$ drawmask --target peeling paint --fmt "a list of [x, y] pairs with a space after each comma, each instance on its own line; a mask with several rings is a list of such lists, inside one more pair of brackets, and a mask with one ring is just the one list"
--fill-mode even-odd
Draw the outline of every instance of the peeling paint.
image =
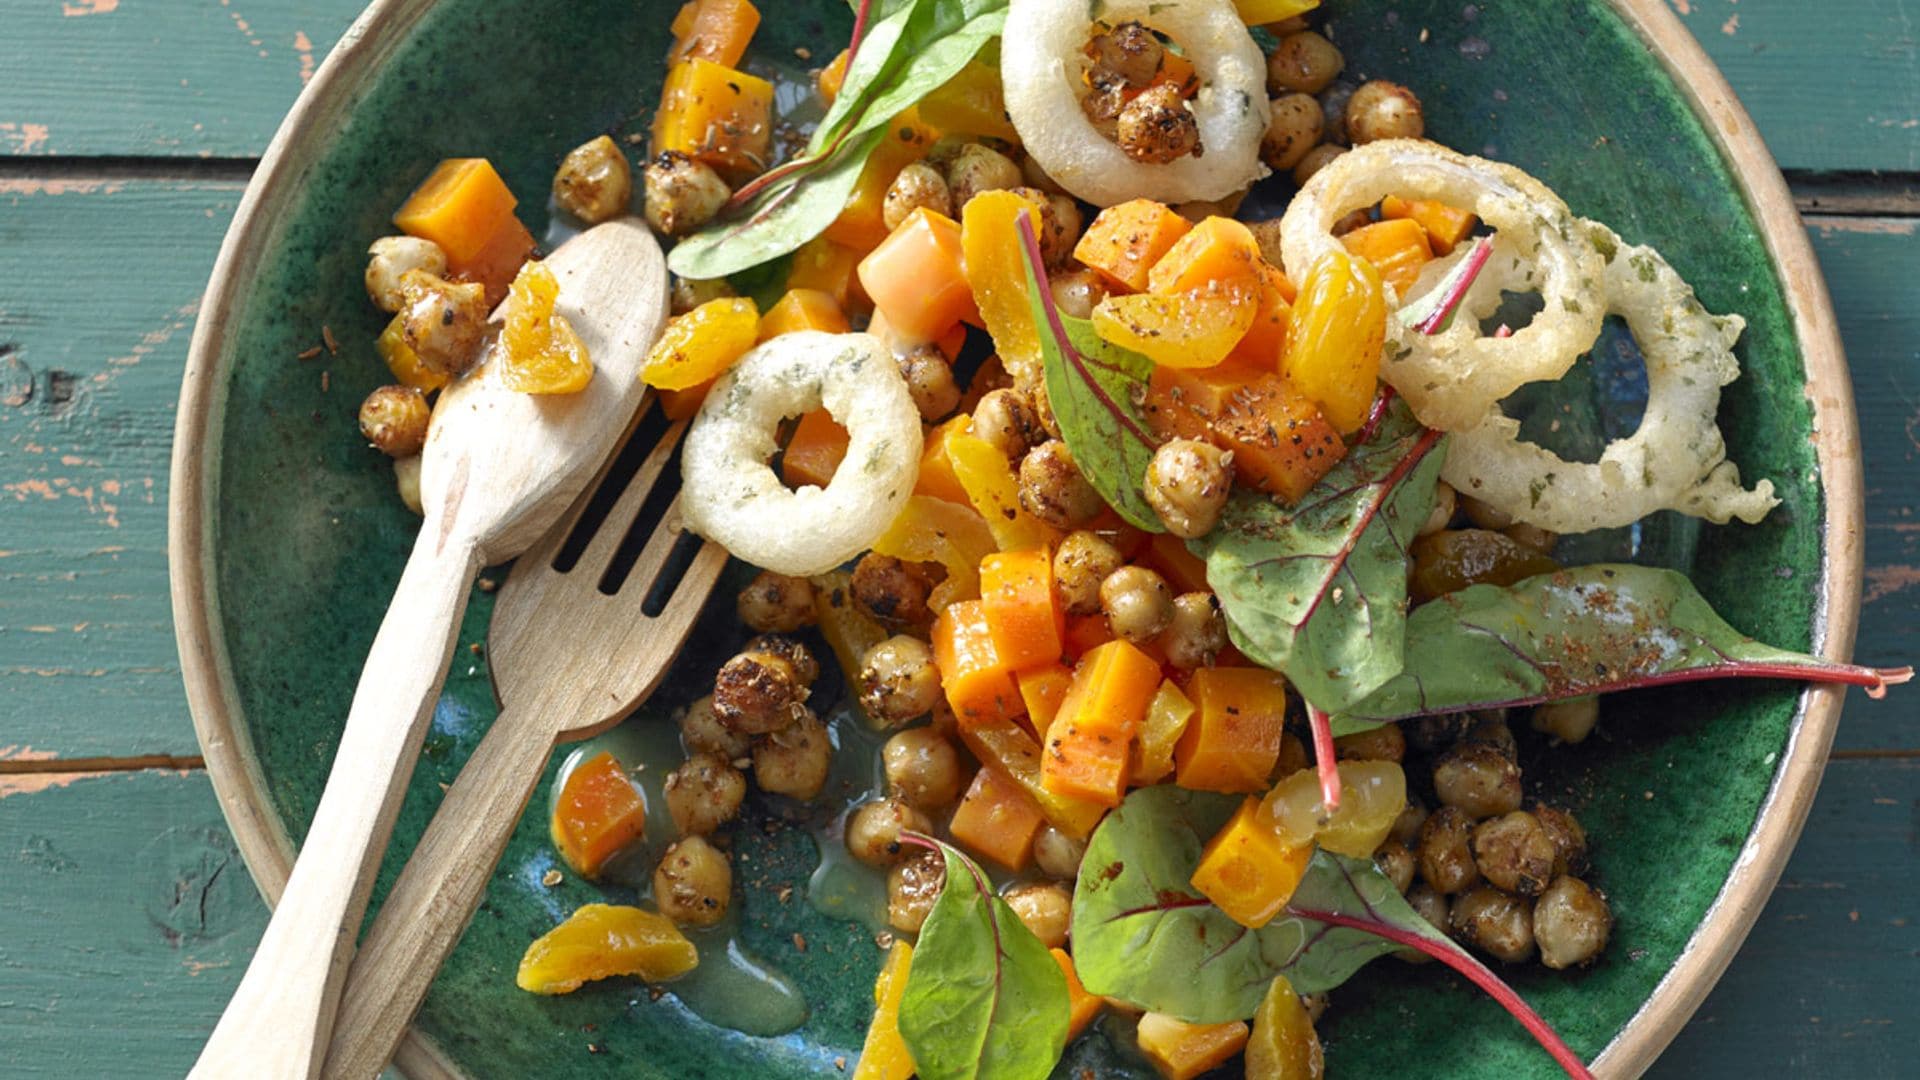
[[314, 46], [312, 41], [305, 31], [295, 31], [294, 48], [299, 58], [299, 78], [303, 85], [310, 81], [315, 71]]
[[1728, 36], [1735, 36], [1739, 28], [1739, 16], [1736, 12], [1728, 18], [1722, 25], [1720, 29], [1721, 33]]
[[13, 795], [29, 794], [51, 789], [63, 788], [88, 777], [101, 775], [97, 773], [40, 773], [0, 775], [0, 800]]
[[64, 179], [0, 178], [0, 195], [69, 195], [116, 194], [126, 189], [123, 182], [100, 179]]
[[12, 143], [11, 152], [18, 154], [30, 154], [46, 144], [50, 137], [49, 125], [24, 122], [0, 122], [0, 145]]
[[120, 0], [63, 0], [61, 7], [63, 17], [79, 17], [91, 15], [108, 14], [116, 11]]
[[1911, 236], [1920, 228], [1920, 220], [1900, 218], [1862, 217], [1822, 217], [1814, 223], [1824, 236], [1837, 232], [1877, 235]]
[[1869, 568], [1865, 571], [1866, 585], [1862, 601], [1870, 604], [1895, 594], [1920, 585], [1920, 566], [1895, 565]]

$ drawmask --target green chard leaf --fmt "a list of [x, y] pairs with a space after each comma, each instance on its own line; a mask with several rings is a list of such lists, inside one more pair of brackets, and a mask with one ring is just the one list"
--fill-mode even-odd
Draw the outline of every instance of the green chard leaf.
[[917, 843], [939, 849], [946, 861], [946, 882], [919, 935], [898, 1018], [900, 1031], [922, 1080], [1041, 1080], [1049, 1075], [1064, 1050], [1069, 1022], [1069, 997], [1062, 968], [1007, 904], [994, 894], [982, 870], [956, 849], [935, 839], [908, 834]]
[[1317, 850], [1285, 912], [1257, 930], [1240, 926], [1188, 884], [1206, 841], [1229, 820], [1240, 799], [1163, 785], [1136, 790], [1096, 829], [1086, 853], [1073, 904], [1072, 935], [1076, 970], [1087, 990], [1196, 1023], [1224, 1022], [1252, 1017], [1273, 978], [1284, 974], [1298, 993], [1316, 993], [1339, 986], [1372, 959], [1411, 947], [1436, 958], [1469, 978], [1515, 1016], [1573, 1077], [1588, 1077], [1584, 1065], [1533, 1010], [1490, 971], [1415, 912], [1384, 873], [1371, 862]]
[[1405, 669], [1372, 693], [1334, 712], [1334, 730], [1343, 733], [1418, 715], [1530, 704], [1604, 692], [1720, 678], [1771, 678], [1859, 685], [1875, 697], [1912, 677], [1912, 668], [1874, 669], [1836, 663], [1759, 643], [1727, 625], [1682, 573], [1627, 564], [1597, 564], [1533, 577], [1509, 587], [1478, 585], [1424, 604], [1407, 621]]
[[1407, 546], [1431, 510], [1444, 454], [1444, 437], [1418, 423], [1402, 401], [1387, 399], [1376, 427], [1294, 507], [1282, 506], [1256, 492], [1240, 491], [1229, 502], [1219, 525], [1209, 535], [1189, 542], [1190, 550], [1207, 562], [1207, 579], [1221, 602], [1235, 645], [1255, 662], [1282, 672], [1309, 703], [1337, 714], [1401, 671], [1407, 604]]
[[1090, 321], [1065, 315], [1054, 305], [1030, 215], [1020, 216], [1021, 239], [1025, 253], [1029, 299], [1041, 350], [1048, 400], [1068, 448], [1084, 477], [1117, 513], [1135, 527], [1155, 533], [1165, 529], [1142, 492], [1146, 473], [1159, 442], [1148, 424], [1141, 406], [1153, 368], [1151, 359], [1107, 342], [1096, 334]]
[[839, 94], [800, 155], [742, 187], [719, 220], [675, 245], [667, 259], [672, 272], [694, 280], [725, 277], [794, 251], [821, 233], [842, 211], [868, 158], [892, 133], [890, 124], [898, 114], [956, 75], [978, 51], [1000, 34], [1009, 0], [883, 0], [874, 4]]

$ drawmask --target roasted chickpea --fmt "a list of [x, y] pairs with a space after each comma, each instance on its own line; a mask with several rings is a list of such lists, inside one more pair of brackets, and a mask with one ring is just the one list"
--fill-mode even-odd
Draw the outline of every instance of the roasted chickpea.
[[1566, 810], [1545, 804], [1538, 804], [1531, 811], [1554, 845], [1553, 876], [1584, 875], [1589, 865], [1587, 838], [1584, 830], [1573, 814]]
[[1336, 81], [1317, 95], [1316, 100], [1321, 104], [1323, 115], [1323, 142], [1343, 147], [1347, 145], [1345, 118], [1347, 107], [1357, 86], [1352, 81]]
[[1068, 940], [1071, 910], [1071, 894], [1067, 888], [1055, 882], [1031, 882], [1014, 886], [1006, 891], [1002, 898], [1040, 942], [1049, 948], [1062, 948]]
[[857, 860], [874, 867], [889, 867], [906, 858], [910, 850], [900, 837], [902, 831], [929, 832], [932, 824], [925, 815], [897, 798], [871, 800], [856, 808], [848, 815], [845, 831], [845, 846]]
[[394, 459], [393, 466], [395, 475], [397, 491], [404, 505], [416, 515], [422, 515], [424, 511], [421, 493], [421, 480], [422, 458], [417, 456]]
[[752, 752], [754, 776], [762, 790], [804, 801], [813, 799], [823, 787], [829, 770], [832, 747], [827, 729], [808, 709], [801, 707], [793, 724], [755, 741]]
[[1401, 841], [1388, 837], [1374, 853], [1374, 862], [1404, 895], [1411, 886], [1417, 870], [1417, 861], [1412, 851]]
[[815, 622], [812, 587], [807, 579], [763, 571], [754, 578], [738, 595], [736, 603], [738, 615], [746, 625], [759, 632], [792, 632]]
[[393, 458], [412, 458], [420, 455], [426, 440], [432, 411], [420, 390], [403, 384], [378, 387], [362, 402], [357, 418], [361, 433], [374, 447]]
[[746, 734], [735, 731], [722, 723], [715, 711], [712, 696], [708, 695], [691, 703], [680, 719], [681, 743], [688, 755], [713, 754], [731, 763], [739, 761], [749, 755], [750, 739]]
[[1505, 962], [1516, 963], [1529, 959], [1534, 949], [1534, 928], [1532, 903], [1482, 884], [1454, 899], [1451, 905], [1450, 918], [1453, 932], [1463, 942]]
[[943, 859], [935, 852], [917, 851], [889, 870], [887, 880], [889, 925], [898, 932], [919, 933], [944, 884], [945, 867]]
[[1050, 395], [1044, 381], [1044, 372], [1025, 367], [1015, 380], [1014, 387], [1026, 395], [1034, 410], [1036, 420], [1045, 438], [1058, 439], [1063, 437], [1057, 418], [1052, 408]]
[[763, 734], [786, 728], [805, 709], [804, 702], [808, 694], [806, 685], [792, 664], [783, 657], [765, 652], [744, 652], [728, 660], [717, 673], [712, 698], [714, 711], [720, 721], [733, 731], [751, 735]]
[[1307, 152], [1295, 165], [1292, 174], [1296, 186], [1305, 186], [1315, 173], [1345, 152], [1345, 148], [1331, 144], [1323, 143]]
[[369, 262], [364, 275], [365, 286], [371, 299], [380, 310], [391, 313], [399, 312], [406, 301], [402, 283], [403, 276], [410, 271], [420, 271], [437, 278], [444, 276], [447, 269], [446, 257], [442, 249], [432, 241], [410, 236], [386, 236], [375, 240], [369, 249]]
[[1435, 794], [1444, 805], [1458, 808], [1475, 820], [1506, 813], [1518, 808], [1522, 798], [1520, 770], [1517, 765], [1491, 743], [1462, 743], [1441, 757], [1433, 771]]
[[1074, 838], [1050, 825], [1044, 825], [1035, 836], [1033, 850], [1035, 864], [1042, 872], [1054, 878], [1069, 881], [1076, 878], [1087, 848], [1086, 841]]
[[1054, 301], [1063, 313], [1076, 318], [1090, 318], [1094, 307], [1108, 295], [1108, 289], [1096, 273], [1082, 266], [1057, 274], [1050, 275], [1049, 286]]
[[730, 863], [726, 855], [699, 835], [685, 837], [667, 848], [653, 876], [654, 900], [661, 913], [679, 925], [701, 927], [714, 925], [723, 919], [729, 906], [732, 880]]
[[1063, 194], [1051, 194], [1035, 188], [1031, 190], [1046, 200], [1047, 208], [1042, 216], [1043, 232], [1040, 238], [1044, 263], [1050, 270], [1064, 267], [1070, 260], [1085, 223], [1079, 203], [1071, 197]]
[[1124, 560], [1117, 548], [1103, 537], [1090, 531], [1078, 530], [1067, 535], [1055, 550], [1052, 567], [1057, 591], [1067, 612], [1074, 615], [1089, 615], [1101, 610], [1101, 586], [1105, 579], [1122, 567]]
[[1089, 78], [1112, 77], [1135, 89], [1147, 87], [1158, 73], [1164, 58], [1164, 46], [1152, 31], [1140, 22], [1129, 20], [1091, 38], [1088, 48], [1092, 61]]
[[1049, 439], [1029, 451], [1021, 460], [1018, 472], [1018, 499], [1021, 506], [1034, 517], [1057, 528], [1069, 529], [1087, 522], [1099, 514], [1106, 504], [1080, 471], [1066, 443], [1059, 439]]
[[1348, 233], [1373, 223], [1371, 211], [1367, 209], [1360, 209], [1348, 213], [1336, 221], [1330, 231], [1336, 236], [1343, 236]]
[[1424, 752], [1435, 752], [1451, 746], [1464, 733], [1471, 722], [1470, 716], [1465, 713], [1447, 713], [1430, 716], [1415, 717], [1401, 722], [1411, 748]]
[[418, 269], [402, 274], [401, 285], [405, 300], [401, 310], [404, 337], [425, 370], [450, 377], [463, 373], [474, 363], [486, 331], [487, 311], [484, 286], [479, 283], [455, 283]]
[[1290, 93], [1273, 99], [1270, 106], [1270, 120], [1261, 145], [1261, 157], [1266, 164], [1276, 171], [1289, 171], [1319, 143], [1323, 130], [1324, 116], [1319, 102], [1307, 93]]
[[1184, 538], [1197, 538], [1205, 535], [1214, 528], [1231, 492], [1233, 477], [1233, 454], [1198, 440], [1181, 438], [1171, 440], [1159, 447], [1152, 456], [1145, 476], [1144, 495], [1158, 517], [1174, 535]]
[[1388, 723], [1366, 731], [1340, 737], [1335, 740], [1336, 757], [1340, 760], [1367, 760], [1400, 762], [1404, 760], [1406, 752], [1406, 736], [1397, 723]]
[[1437, 483], [1433, 508], [1416, 535], [1422, 537], [1442, 531], [1449, 526], [1455, 514], [1457, 506], [1455, 489], [1443, 481]]
[[1107, 576], [1100, 586], [1101, 606], [1115, 635], [1135, 644], [1143, 644], [1157, 635], [1171, 623], [1174, 609], [1170, 589], [1161, 575], [1147, 568], [1136, 566], [1124, 566]]
[[884, 224], [889, 231], [895, 229], [917, 209], [926, 209], [948, 217], [954, 214], [952, 196], [945, 178], [933, 167], [923, 162], [914, 162], [903, 167], [885, 193], [882, 206]]
[[732, 190], [713, 168], [679, 151], [665, 151], [647, 164], [643, 176], [646, 220], [658, 231], [669, 236], [681, 236], [695, 231], [713, 218], [731, 198]]
[[1171, 619], [1161, 634], [1159, 641], [1169, 663], [1180, 670], [1192, 670], [1210, 665], [1228, 643], [1226, 623], [1214, 593], [1195, 591], [1174, 597]]
[[934, 344], [920, 344], [895, 358], [921, 419], [930, 423], [943, 419], [955, 410], [962, 396], [955, 379], [950, 361]]
[[1416, 139], [1424, 136], [1424, 119], [1421, 104], [1417, 96], [1406, 87], [1386, 80], [1371, 80], [1358, 87], [1348, 101], [1344, 114], [1344, 122], [1350, 145], [1359, 146], [1373, 141], [1394, 138]]
[[1087, 93], [1080, 99], [1081, 108], [1089, 123], [1101, 134], [1109, 139], [1116, 139], [1118, 118], [1128, 102], [1130, 89], [1122, 80], [1110, 77], [1103, 80], [1090, 82]]
[[1292, 732], [1286, 732], [1282, 734], [1279, 751], [1272, 777], [1283, 778], [1309, 766], [1309, 760], [1304, 741]]
[[963, 779], [959, 754], [949, 739], [927, 727], [919, 727], [899, 732], [889, 738], [882, 748], [883, 768], [888, 790], [911, 806], [929, 812], [949, 806], [960, 797]]
[[1479, 823], [1473, 831], [1471, 845], [1476, 865], [1485, 880], [1505, 891], [1523, 896], [1537, 896], [1552, 878], [1556, 857], [1556, 847], [1550, 834], [1532, 814], [1517, 810]]
[[1155, 85], [1140, 93], [1120, 109], [1116, 121], [1115, 141], [1130, 160], [1150, 164], [1166, 164], [1190, 155], [1199, 156], [1202, 152], [1197, 119], [1177, 86], [1168, 83]]
[[1588, 963], [1604, 950], [1612, 928], [1613, 918], [1605, 896], [1580, 879], [1561, 875], [1552, 882], [1533, 906], [1533, 927], [1543, 965], [1553, 969], [1562, 969]]
[[553, 196], [561, 208], [590, 224], [598, 224], [626, 214], [632, 198], [632, 172], [628, 159], [611, 137], [603, 135], [572, 150], [562, 161], [553, 181]]
[[[1410, 906], [1421, 918], [1444, 933], [1450, 929], [1450, 907], [1448, 898], [1423, 882], [1415, 882], [1406, 893], [1406, 898]], [[1425, 953], [1413, 948], [1397, 950], [1393, 955], [1406, 962], [1417, 964], [1429, 963], [1433, 959]]]
[[1009, 386], [987, 392], [975, 407], [972, 417], [972, 432], [1001, 451], [1010, 462], [1018, 462], [1034, 444], [1042, 440], [1043, 434], [1029, 399], [1023, 394]]
[[708, 835], [736, 816], [746, 792], [745, 776], [725, 758], [711, 754], [696, 754], [670, 773], [663, 784], [665, 802], [677, 830], [683, 835]]
[[705, 279], [689, 279], [675, 276], [670, 293], [670, 310], [673, 315], [685, 314], [711, 300], [728, 298], [738, 295], [725, 278]]
[[1547, 734], [1559, 742], [1577, 744], [1584, 741], [1596, 726], [1599, 714], [1599, 699], [1595, 694], [1581, 697], [1544, 703], [1533, 709], [1530, 723], [1534, 730]]
[[920, 565], [869, 552], [857, 563], [851, 576], [850, 595], [856, 609], [876, 621], [893, 626], [915, 626], [930, 622], [934, 615], [928, 604], [935, 583]]
[[1396, 818], [1389, 835], [1410, 847], [1417, 845], [1421, 827], [1427, 819], [1429, 813], [1425, 806], [1416, 798], [1409, 797], [1407, 804]]
[[1317, 94], [1336, 78], [1344, 68], [1344, 58], [1339, 49], [1327, 38], [1311, 30], [1291, 34], [1281, 40], [1268, 59], [1268, 92], [1274, 96], [1295, 92]]
[[809, 649], [798, 639], [784, 634], [774, 633], [761, 633], [748, 641], [742, 648], [741, 653], [761, 653], [773, 655], [785, 660], [793, 669], [802, 687], [810, 688], [820, 675], [820, 665]]
[[1552, 555], [1559, 536], [1553, 532], [1525, 522], [1516, 521], [1514, 524], [1501, 531], [1510, 539], [1524, 546], [1529, 547], [1548, 555]]
[[876, 719], [897, 726], [927, 713], [941, 694], [940, 676], [928, 644], [909, 635], [897, 635], [872, 646], [863, 657], [859, 674], [859, 696], [862, 707]]
[[947, 178], [954, 210], [957, 214], [973, 196], [983, 191], [1011, 189], [1022, 186], [1022, 171], [1008, 156], [980, 143], [967, 143], [948, 165]]
[[1507, 722], [1506, 710], [1500, 709], [1469, 713], [1471, 724], [1458, 740], [1462, 744], [1485, 744], [1493, 747], [1509, 760], [1518, 762], [1518, 745]]
[[1458, 893], [1478, 881], [1479, 872], [1471, 851], [1472, 819], [1456, 807], [1444, 806], [1428, 817], [1421, 827], [1417, 854], [1422, 879], [1442, 894]]

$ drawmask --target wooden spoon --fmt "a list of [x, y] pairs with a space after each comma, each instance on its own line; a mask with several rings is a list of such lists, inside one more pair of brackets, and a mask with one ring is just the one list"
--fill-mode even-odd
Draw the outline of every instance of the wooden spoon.
[[509, 392], [483, 369], [442, 392], [421, 463], [424, 523], [363, 669], [329, 779], [283, 896], [241, 983], [191, 1072], [193, 1077], [305, 1080], [318, 1074], [368, 897], [450, 661], [471, 584], [480, 567], [516, 556], [546, 532], [585, 486], [629, 423], [643, 394], [637, 371], [667, 316], [667, 277], [663, 256], [644, 223], [630, 217], [595, 227], [564, 243], [547, 262], [560, 282], [559, 307], [586, 344], [597, 370], [586, 389], [574, 395], [545, 397]]
[[[727, 560], [725, 549], [682, 530], [676, 499], [656, 525], [642, 511], [678, 487], [675, 453], [686, 422], [674, 423], [655, 439], [644, 420], [636, 437], [654, 445], [623, 489], [616, 474], [597, 495], [619, 497], [603, 519], [583, 512], [595, 497], [583, 497], [569, 519], [518, 560], [493, 612], [488, 652], [502, 709], [442, 802], [377, 915], [351, 967], [323, 1076], [366, 1080], [377, 1075], [392, 1056], [443, 963], [470, 921], [557, 744], [603, 733], [653, 692], [681, 649]], [[608, 578], [608, 567], [629, 536], [647, 541], [623, 579]]]

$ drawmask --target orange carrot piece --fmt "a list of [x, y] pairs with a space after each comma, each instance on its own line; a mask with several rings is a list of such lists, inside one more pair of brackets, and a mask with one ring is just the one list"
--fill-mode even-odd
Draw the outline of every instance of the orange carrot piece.
[[1072, 683], [1046, 736], [1042, 775], [1049, 790], [1116, 807], [1124, 794], [1130, 761], [1130, 747], [1148, 706], [1161, 681], [1161, 665], [1150, 656], [1126, 641], [1117, 640], [1098, 646], [1081, 658]]
[[1381, 203], [1382, 216], [1388, 219], [1410, 218], [1418, 222], [1426, 231], [1435, 256], [1445, 256], [1470, 235], [1478, 223], [1477, 215], [1434, 200], [1408, 200], [1395, 196], [1388, 196]]
[[1304, 877], [1315, 844], [1290, 845], [1284, 842], [1267, 815], [1260, 812], [1260, 799], [1248, 795], [1231, 820], [1207, 844], [1189, 883], [1231, 918], [1250, 929], [1262, 927], [1283, 910]]
[[863, 253], [871, 251], [887, 239], [890, 232], [884, 221], [884, 197], [901, 170], [907, 165], [922, 158], [937, 136], [919, 120], [916, 112], [910, 108], [893, 120], [886, 135], [863, 166], [855, 187], [840, 213], [822, 234], [828, 239]]
[[971, 507], [966, 490], [955, 473], [949, 445], [952, 437], [970, 431], [971, 418], [962, 413], [944, 422], [927, 434], [914, 492], [966, 506]]
[[1065, 652], [1071, 658], [1080, 658], [1099, 646], [1116, 639], [1105, 614], [1095, 613], [1089, 615], [1069, 616], [1065, 636]]
[[1176, 783], [1186, 788], [1234, 793], [1262, 791], [1278, 759], [1286, 707], [1286, 681], [1275, 672], [1255, 667], [1213, 668], [1195, 670], [1185, 690], [1197, 709], [1175, 749]]
[[856, 270], [860, 257], [858, 252], [823, 237], [815, 237], [795, 252], [789, 270], [787, 284], [789, 290], [807, 290], [820, 292], [832, 299], [844, 312], [852, 310], [857, 304], [857, 290]]
[[920, 207], [858, 264], [857, 277], [878, 310], [886, 316], [887, 324], [909, 341], [936, 341], [963, 321], [978, 323], [979, 317], [964, 273], [958, 222], [930, 210]]
[[1019, 671], [1059, 662], [1065, 630], [1065, 613], [1054, 588], [1051, 556], [1047, 550], [1030, 551], [1002, 551], [989, 556], [981, 563], [981, 591], [987, 621], [998, 654], [1010, 668]]
[[692, 4], [684, 6], [676, 16], [672, 28], [677, 40], [669, 53], [669, 64], [694, 57], [730, 67], [738, 66], [761, 19], [761, 15], [749, 0], [696, 0]]
[[945, 133], [993, 137], [1017, 144], [1021, 137], [1007, 116], [999, 65], [973, 60], [951, 79], [922, 98], [916, 107], [924, 122]]
[[847, 49], [842, 49], [828, 65], [821, 69], [816, 78], [816, 89], [826, 105], [831, 106], [836, 98], [844, 82], [851, 55]]
[[849, 445], [850, 434], [823, 408], [802, 415], [781, 457], [782, 478], [789, 487], [797, 488], [809, 484], [825, 489], [844, 459]]
[[408, 235], [431, 240], [443, 250], [451, 266], [474, 261], [513, 218], [517, 200], [486, 158], [457, 158], [442, 160], [430, 175], [416, 188], [393, 217], [393, 223]]
[[1160, 573], [1178, 593], [1208, 591], [1206, 576], [1206, 563], [1189, 550], [1185, 541], [1168, 533], [1152, 534], [1148, 542], [1147, 549], [1137, 560]]
[[962, 726], [959, 731], [960, 739], [983, 765], [999, 769], [1035, 801], [1051, 825], [1075, 839], [1086, 839], [1108, 810], [1104, 805], [1052, 792], [1044, 783], [1041, 748], [1033, 736], [1015, 721], [990, 719], [970, 727]]
[[1056, 662], [1016, 674], [1016, 683], [1027, 710], [1028, 719], [1036, 736], [1042, 739], [1051, 725], [1072, 683], [1072, 671], [1063, 663]]
[[1229, 359], [1240, 358], [1268, 370], [1276, 370], [1285, 345], [1290, 321], [1292, 285], [1281, 271], [1263, 261], [1259, 263], [1258, 305], [1252, 325], [1236, 346]]
[[981, 600], [968, 600], [951, 604], [936, 618], [932, 632], [932, 650], [948, 701], [963, 729], [990, 720], [1009, 720], [1023, 713], [1023, 706], [1010, 670], [995, 649]]
[[670, 420], [678, 420], [690, 418], [698, 412], [712, 386], [717, 379], [713, 379], [682, 390], [657, 390], [663, 414]]
[[973, 781], [953, 815], [949, 827], [955, 841], [979, 855], [1015, 872], [1025, 869], [1031, 859], [1034, 838], [1046, 820], [1039, 807], [1022, 788], [992, 766], [984, 766], [975, 773]]
[[835, 333], [848, 332], [849, 323], [839, 302], [829, 292], [805, 287], [791, 287], [760, 319], [757, 341], [763, 342], [782, 334], [807, 330]]
[[1105, 1005], [1105, 999], [1087, 992], [1078, 976], [1070, 955], [1063, 949], [1055, 947], [1050, 949], [1051, 954], [1061, 968], [1067, 982], [1069, 1002], [1069, 1028], [1066, 1039], [1069, 1043], [1083, 1033]]
[[1235, 294], [1255, 292], [1260, 284], [1262, 262], [1257, 242], [1247, 225], [1230, 218], [1211, 215], [1184, 234], [1148, 271], [1148, 291], [1159, 295], [1174, 295], [1210, 288]]
[[1241, 1020], [1210, 1024], [1187, 1023], [1164, 1013], [1148, 1012], [1137, 1026], [1137, 1040], [1140, 1050], [1164, 1080], [1192, 1080], [1224, 1063], [1242, 1050], [1249, 1039], [1249, 1025]]
[[735, 183], [763, 171], [770, 161], [774, 87], [767, 80], [706, 59], [691, 56], [670, 66], [651, 131], [650, 156], [677, 150], [708, 164]]
[[1140, 292], [1148, 287], [1150, 269], [1194, 226], [1162, 203], [1146, 199], [1137, 199], [1103, 209], [1077, 243], [1073, 255], [1082, 263], [1095, 270], [1113, 291]]
[[1243, 358], [1231, 355], [1225, 362], [1210, 368], [1192, 369], [1158, 367], [1151, 373], [1144, 411], [1149, 423], [1162, 438], [1184, 438], [1213, 441], [1211, 422], [1225, 412], [1232, 395], [1242, 387], [1273, 371], [1273, 366], [1252, 363]]
[[1410, 218], [1381, 220], [1348, 232], [1340, 238], [1348, 251], [1371, 262], [1382, 278], [1402, 295], [1417, 280], [1422, 268], [1435, 257], [1427, 232], [1418, 222]]
[[1237, 477], [1252, 486], [1291, 502], [1297, 501], [1347, 453], [1347, 446], [1320, 410], [1286, 378], [1269, 373], [1234, 392], [1228, 400], [1226, 409], [1209, 424], [1216, 443], [1234, 452]]
[[609, 752], [603, 751], [577, 764], [568, 776], [556, 800], [550, 823], [551, 838], [565, 861], [582, 876], [595, 878], [608, 859], [644, 834], [646, 815], [643, 797], [620, 762]]

